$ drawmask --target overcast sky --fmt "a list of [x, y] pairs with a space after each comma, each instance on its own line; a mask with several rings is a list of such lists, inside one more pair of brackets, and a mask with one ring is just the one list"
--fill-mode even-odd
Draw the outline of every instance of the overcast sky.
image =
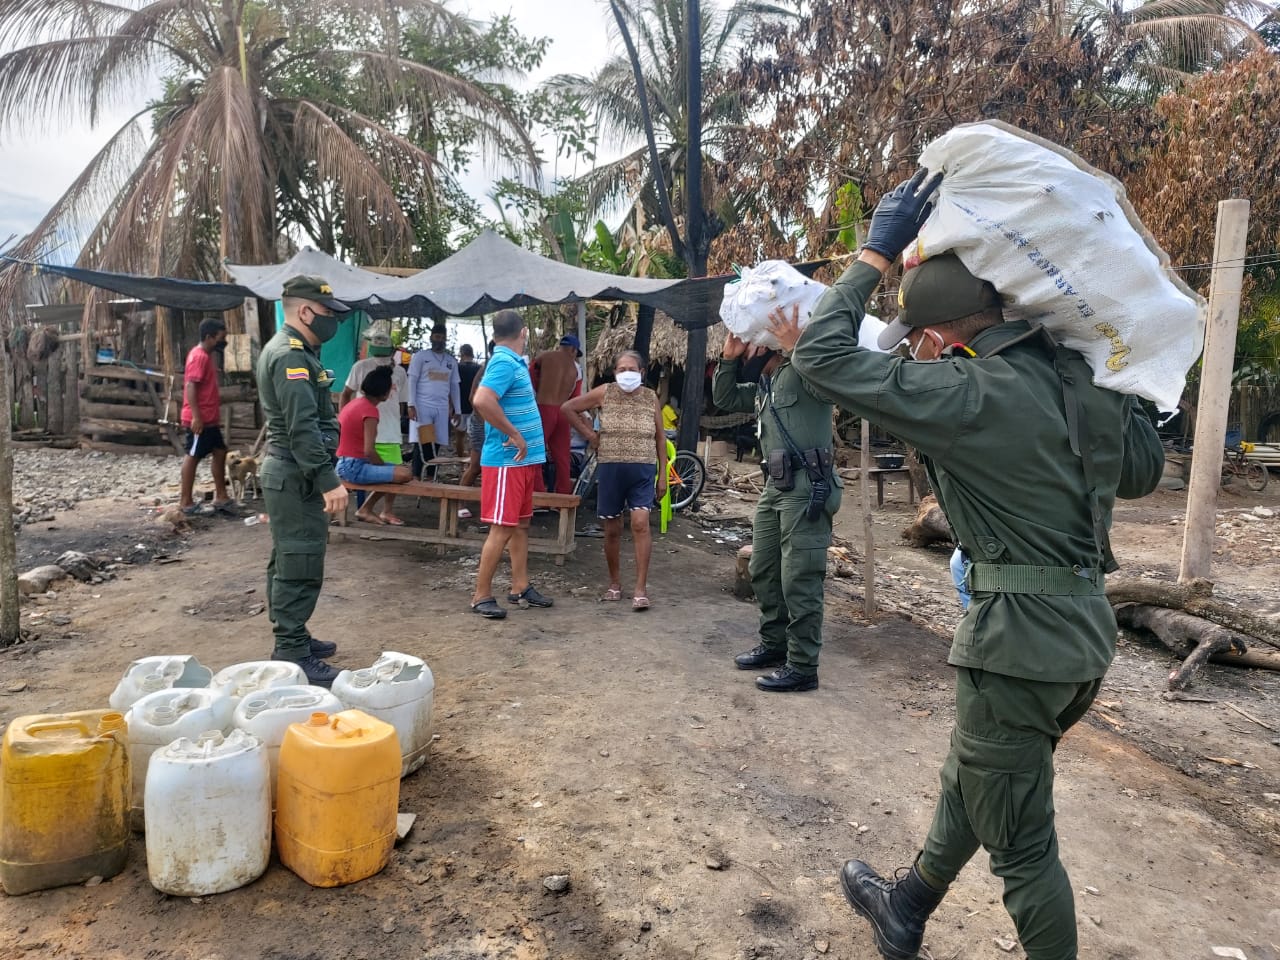
[[[20, 138], [10, 138], [0, 144], [0, 244], [12, 233], [21, 236], [32, 229], [98, 150], [129, 116], [130, 110], [105, 115], [97, 128], [82, 127]], [[451, 9], [469, 9], [473, 18], [484, 19], [510, 12], [523, 34], [553, 39], [542, 67], [530, 77], [531, 84], [559, 73], [590, 73], [607, 57], [609, 7], [604, 0], [450, 0]], [[468, 189], [480, 197], [493, 180], [486, 170], [474, 169], [462, 180]], [[145, 92], [140, 92], [136, 109], [145, 102]]]

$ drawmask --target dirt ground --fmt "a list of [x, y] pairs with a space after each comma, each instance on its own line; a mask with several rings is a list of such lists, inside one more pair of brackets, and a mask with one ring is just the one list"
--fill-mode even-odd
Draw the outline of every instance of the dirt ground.
[[[928, 827], [953, 712], [946, 638], [957, 615], [946, 577], [947, 549], [911, 550], [897, 536], [911, 515], [902, 486], [890, 486], [888, 503], [875, 513], [878, 616], [861, 618], [861, 577], [831, 580], [820, 690], [795, 697], [760, 693], [730, 657], [754, 644], [755, 608], [730, 595], [734, 551], [749, 531], [750, 502], [721, 494], [702, 512], [683, 516], [656, 542], [650, 613], [596, 601], [602, 587], [600, 541], [586, 538], [564, 568], [534, 558], [535, 583], [557, 600], [554, 610], [514, 610], [505, 623], [484, 622], [466, 610], [476, 557], [384, 540], [331, 543], [325, 591], [312, 625], [318, 636], [340, 642], [337, 666], [366, 666], [385, 648], [423, 655], [436, 675], [436, 745], [427, 766], [402, 783], [400, 809], [419, 815], [414, 830], [379, 876], [339, 890], [312, 889], [276, 862], [250, 886], [220, 896], [188, 899], [161, 895], [148, 884], [141, 838], [124, 873], [94, 887], [69, 887], [0, 900], [0, 959], [171, 960], [417, 960], [659, 958], [666, 960], [859, 960], [876, 956], [870, 936], [842, 899], [836, 876], [843, 859], [858, 855], [887, 870], [909, 862]], [[1058, 751], [1057, 804], [1062, 853], [1076, 891], [1082, 957], [1103, 960], [1210, 958], [1214, 946], [1239, 947], [1250, 960], [1280, 958], [1280, 674], [1208, 666], [1182, 702], [1161, 698], [1173, 657], [1157, 646], [1126, 636], [1095, 711], [1066, 738]], [[0, 724], [21, 715], [102, 705], [130, 659], [153, 653], [193, 653], [213, 668], [270, 654], [270, 627], [261, 611], [268, 528], [205, 519], [187, 536], [162, 537], [143, 505], [95, 500], [20, 533], [24, 569], [71, 547], [119, 559], [118, 578], [99, 584], [62, 583], [23, 609], [33, 639], [0, 654]], [[1258, 612], [1280, 613], [1280, 520], [1231, 521], [1254, 506], [1280, 507], [1280, 482], [1261, 495], [1224, 491], [1217, 589]], [[927, 945], [936, 960], [976, 960], [1021, 955], [982, 853], [965, 870], [927, 929]], [[1118, 510], [1114, 540], [1126, 574], [1176, 575], [1185, 493], [1161, 492]], [[848, 491], [836, 534], [862, 552], [857, 486]], [[568, 873], [567, 893], [548, 893], [542, 878]]]

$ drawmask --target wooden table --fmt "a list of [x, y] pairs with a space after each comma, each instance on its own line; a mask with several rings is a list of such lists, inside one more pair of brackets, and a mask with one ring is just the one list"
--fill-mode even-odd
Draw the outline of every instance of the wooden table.
[[870, 468], [867, 473], [876, 483], [877, 507], [883, 506], [884, 498], [884, 484], [886, 477], [899, 474], [905, 477], [908, 487], [909, 504], [915, 504], [916, 496], [913, 479], [910, 471], [905, 467], [898, 468]]
[[[460, 530], [457, 513], [459, 505], [473, 503], [478, 506], [481, 496], [480, 488], [419, 481], [402, 484], [384, 484], [362, 485], [344, 482], [343, 486], [350, 491], [362, 490], [367, 492], [436, 499], [439, 505], [438, 520], [436, 528], [351, 523], [350, 513], [354, 511], [354, 497], [349, 498], [348, 508], [329, 529], [331, 537], [355, 537], [403, 540], [437, 545], [440, 556], [450, 546], [466, 546], [479, 547], [485, 539], [485, 534]], [[574, 495], [534, 492], [533, 497], [534, 508], [549, 508], [558, 511], [559, 519], [555, 538], [529, 535], [529, 551], [552, 554], [558, 567], [575, 550], [576, 514], [581, 499]]]

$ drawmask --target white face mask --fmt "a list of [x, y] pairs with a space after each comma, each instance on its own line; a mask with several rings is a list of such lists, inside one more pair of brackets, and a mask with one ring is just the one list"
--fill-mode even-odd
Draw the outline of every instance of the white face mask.
[[616, 374], [616, 381], [618, 385], [624, 392], [629, 393], [633, 392], [641, 386], [643, 381], [642, 374], [636, 371], [623, 371]]
[[940, 347], [942, 343], [942, 338], [933, 331], [926, 330], [924, 334], [914, 347], [910, 347], [909, 354], [911, 360], [921, 362], [930, 362], [941, 359], [940, 355], [927, 361], [918, 356], [919, 350], [923, 345], [931, 336], [937, 339]]

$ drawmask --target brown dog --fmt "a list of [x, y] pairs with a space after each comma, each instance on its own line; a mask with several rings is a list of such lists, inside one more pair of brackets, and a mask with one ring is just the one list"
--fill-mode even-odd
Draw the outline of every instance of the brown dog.
[[242, 503], [245, 499], [246, 487], [251, 483], [254, 493], [253, 499], [258, 499], [261, 495], [261, 489], [258, 480], [258, 462], [256, 458], [244, 455], [238, 451], [232, 451], [227, 454], [226, 463], [227, 474], [231, 484], [232, 497]]

